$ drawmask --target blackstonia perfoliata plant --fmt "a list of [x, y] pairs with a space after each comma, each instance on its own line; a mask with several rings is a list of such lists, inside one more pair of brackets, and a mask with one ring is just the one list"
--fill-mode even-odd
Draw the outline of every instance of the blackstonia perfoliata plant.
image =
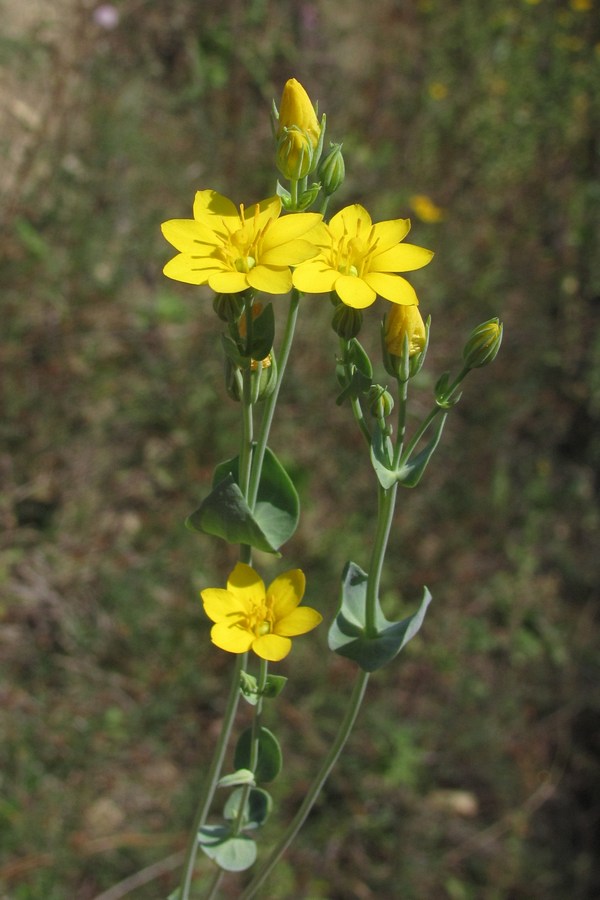
[[[240, 434], [238, 454], [218, 464], [207, 497], [186, 521], [190, 529], [239, 545], [239, 562], [225, 579], [225, 587], [206, 587], [200, 592], [214, 648], [235, 655], [226, 710], [190, 837], [179, 886], [170, 898], [188, 900], [202, 883], [205, 898], [217, 897], [224, 873], [240, 873], [239, 897], [265, 896], [263, 884], [301, 827], [342, 750], [358, 714], [370, 674], [393, 660], [421, 627], [431, 597], [426, 587], [416, 611], [394, 622], [384, 617], [379, 598], [380, 581], [399, 487], [416, 487], [440, 441], [446, 417], [460, 398], [458, 389], [468, 372], [493, 361], [502, 341], [502, 324], [494, 318], [476, 327], [465, 344], [461, 368], [453, 379], [447, 372], [437, 380], [431, 410], [409, 435], [405, 434], [409, 385], [426, 360], [431, 323], [422, 319], [415, 289], [403, 275], [428, 265], [434, 253], [406, 240], [411, 222], [403, 217], [375, 223], [363, 205], [354, 202], [327, 218], [328, 203], [344, 181], [345, 165], [340, 142], [324, 150], [325, 116], [320, 119], [304, 88], [292, 78], [285, 86], [279, 108], [273, 104], [274, 159], [280, 177], [273, 195], [249, 206], [237, 205], [210, 188], [196, 192], [191, 219], [171, 219], [162, 225], [164, 237], [179, 251], [164, 267], [165, 276], [192, 285], [206, 285], [215, 293], [213, 308], [226, 327], [222, 337], [227, 393], [240, 403]], [[338, 606], [323, 597], [318, 585], [310, 585], [306, 594], [321, 610], [303, 604], [306, 580], [300, 568], [285, 569], [267, 586], [252, 564], [255, 550], [277, 555], [295, 532], [300, 515], [296, 487], [268, 443], [298, 316], [306, 305], [333, 301], [332, 325], [340, 341], [334, 368], [339, 388], [332, 402], [347, 403], [362, 434], [378, 500], [378, 514], [371, 533], [366, 570], [351, 560], [343, 568]], [[268, 667], [287, 658], [295, 638], [312, 634], [324, 617], [328, 623], [328, 647], [355, 664], [355, 684], [349, 689], [336, 736], [293, 820], [280, 824], [280, 839], [258, 856], [257, 835], [273, 808], [266, 785], [281, 773], [282, 753], [276, 734], [276, 698], [288, 680]], [[363, 312], [380, 298], [391, 304], [377, 328], [381, 329], [382, 365], [393, 386], [377, 383], [373, 363], [357, 338], [363, 324]], [[252, 726], [236, 736], [232, 754], [227, 755], [240, 698], [253, 707]], [[275, 348], [275, 315], [267, 295], [289, 295], [286, 323]], [[318, 295], [320, 300], [303, 300], [305, 294]]]

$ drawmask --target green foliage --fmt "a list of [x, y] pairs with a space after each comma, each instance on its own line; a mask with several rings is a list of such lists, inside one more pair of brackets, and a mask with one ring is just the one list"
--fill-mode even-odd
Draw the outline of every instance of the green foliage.
[[391, 623], [385, 617], [377, 599], [375, 607], [375, 632], [370, 634], [367, 618], [367, 593], [368, 575], [355, 564], [350, 562], [346, 565], [342, 578], [341, 602], [339, 610], [329, 632], [328, 640], [330, 648], [340, 655], [353, 660], [365, 671], [373, 672], [390, 662], [420, 629], [428, 606], [431, 601], [431, 596], [426, 588], [419, 610], [413, 615], [397, 623]]
[[[270, 730], [262, 725], [258, 731], [258, 759], [254, 769], [256, 782], [269, 782], [275, 779], [282, 769], [282, 753], [278, 740]], [[252, 752], [252, 728], [247, 728], [240, 736], [236, 745], [234, 756], [234, 764], [237, 769], [250, 768]]]
[[213, 490], [196, 511], [187, 518], [186, 523], [191, 530], [218, 536], [232, 543], [247, 544], [265, 552], [274, 553], [294, 534], [299, 518], [299, 498], [293, 483], [273, 453], [267, 447], [254, 513], [250, 509], [239, 486], [239, 456], [217, 465], [213, 479]]

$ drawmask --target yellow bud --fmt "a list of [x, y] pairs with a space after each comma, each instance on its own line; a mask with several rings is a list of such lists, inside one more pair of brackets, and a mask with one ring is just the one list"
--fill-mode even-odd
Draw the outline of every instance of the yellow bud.
[[285, 129], [295, 128], [305, 133], [309, 140], [313, 150], [317, 148], [321, 132], [321, 128], [312, 103], [307, 93], [303, 87], [296, 79], [292, 78], [287, 81], [284, 87], [279, 112], [277, 138], [280, 139]]
[[422, 352], [426, 345], [427, 337], [425, 325], [417, 305], [402, 305], [394, 304], [391, 310], [386, 317], [384, 341], [388, 351], [392, 356], [402, 356], [405, 337], [408, 337], [408, 344], [409, 358]]

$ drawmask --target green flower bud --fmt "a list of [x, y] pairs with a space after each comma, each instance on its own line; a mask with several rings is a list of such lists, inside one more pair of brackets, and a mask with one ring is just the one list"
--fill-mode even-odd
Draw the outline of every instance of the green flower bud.
[[388, 417], [394, 409], [394, 401], [392, 396], [388, 390], [379, 385], [373, 384], [368, 392], [368, 400], [371, 413], [378, 419], [382, 419]]
[[233, 294], [216, 294], [213, 300], [213, 308], [218, 317], [223, 321], [229, 323], [233, 323], [238, 321], [244, 308], [244, 292]]
[[318, 167], [318, 176], [321, 182], [322, 189], [325, 195], [329, 196], [336, 192], [342, 184], [345, 178], [345, 163], [341, 152], [342, 144], [338, 144], [330, 143], [330, 149], [327, 153], [321, 160]]
[[471, 332], [463, 351], [463, 359], [466, 367], [470, 369], [486, 366], [494, 360], [500, 348], [503, 332], [503, 326], [496, 317], [479, 325]]
[[355, 337], [360, 331], [362, 325], [363, 315], [361, 311], [348, 306], [338, 301], [332, 318], [332, 328], [342, 339], [349, 340]]
[[279, 170], [286, 179], [296, 181], [307, 176], [312, 169], [314, 158], [314, 148], [308, 134], [295, 126], [283, 128], [278, 139], [276, 158], [276, 163]]

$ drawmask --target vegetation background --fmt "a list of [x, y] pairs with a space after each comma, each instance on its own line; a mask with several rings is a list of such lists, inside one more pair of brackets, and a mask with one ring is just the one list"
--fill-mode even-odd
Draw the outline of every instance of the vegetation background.
[[[157, 862], [156, 878], [126, 896], [164, 898], [176, 882], [172, 854], [181, 851], [222, 713], [230, 659], [212, 648], [196, 590], [222, 581], [233, 561], [229, 549], [185, 530], [182, 521], [204, 495], [215, 464], [237, 447], [237, 408], [224, 395], [217, 322], [207, 293], [164, 280], [160, 269], [171, 253], [158, 229], [166, 218], [189, 216], [194, 190], [210, 187], [247, 203], [274, 191], [269, 109], [288, 76], [300, 79], [328, 116], [330, 140], [343, 140], [349, 176], [336, 203], [365, 202], [376, 218], [411, 215], [415, 242], [436, 250], [435, 262], [412, 279], [434, 324], [427, 373], [415, 398], [417, 414], [428, 408], [433, 380], [457, 362], [467, 331], [496, 313], [505, 321], [505, 342], [496, 364], [471, 376], [421, 488], [402, 494], [385, 580], [386, 602], [397, 611], [413, 609], [425, 582], [435, 597], [423, 631], [398, 661], [373, 677], [358, 727], [318, 806], [264, 894], [270, 898], [447, 900], [585, 900], [600, 896], [600, 688], [598, 599], [600, 360], [600, 252], [600, 18], [595, 0], [381, 0], [367, 5], [357, 0], [122, 0], [116, 3], [0, 1], [2, 253], [1, 288], [0, 553], [0, 896], [5, 900], [117, 900], [125, 893], [111, 886]], [[305, 515], [283, 561], [307, 570], [310, 602], [332, 618], [341, 567], [348, 558], [365, 565], [374, 515], [373, 476], [347, 409], [335, 408], [334, 353], [329, 303], [308, 297], [272, 442], [299, 483]], [[275, 710], [286, 766], [268, 839], [294, 811], [336, 727], [352, 675], [352, 664], [325, 655], [326, 630], [299, 642], [281, 670], [291, 679]], [[365, 341], [375, 347], [382, 304], [365, 315]], [[444, 212], [437, 222], [413, 197], [424, 194]], [[260, 557], [267, 579], [281, 563]]]

